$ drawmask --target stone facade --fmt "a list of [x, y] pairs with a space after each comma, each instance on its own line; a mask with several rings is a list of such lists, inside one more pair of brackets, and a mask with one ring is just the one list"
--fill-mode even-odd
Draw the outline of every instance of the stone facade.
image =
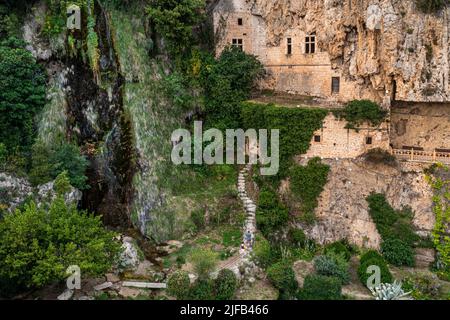
[[[262, 88], [299, 94], [317, 96], [333, 102], [344, 102], [354, 99], [370, 99], [389, 107], [392, 100], [430, 102], [443, 102], [450, 101], [449, 59], [450, 55], [449, 36], [449, 8], [434, 15], [423, 14], [416, 9], [413, 1], [373, 0], [296, 0], [219, 0], [213, 12], [217, 55], [229, 44], [242, 44], [243, 50], [257, 56], [266, 68], [267, 76], [261, 84]], [[315, 33], [315, 53], [308, 53], [306, 42], [309, 36]], [[339, 78], [339, 90], [332, 91], [332, 77]]]
[[391, 143], [394, 148], [399, 149], [410, 147], [420, 148], [425, 151], [442, 150], [450, 150], [450, 104], [438, 103], [397, 103], [391, 107]]
[[369, 125], [364, 125], [356, 130], [346, 128], [347, 122], [343, 119], [337, 119], [331, 112], [324, 120], [322, 128], [316, 131], [311, 141], [310, 148], [304, 157], [339, 158], [355, 158], [374, 148], [381, 148], [385, 150], [389, 150], [389, 135], [388, 124], [384, 123], [377, 127], [373, 127]]

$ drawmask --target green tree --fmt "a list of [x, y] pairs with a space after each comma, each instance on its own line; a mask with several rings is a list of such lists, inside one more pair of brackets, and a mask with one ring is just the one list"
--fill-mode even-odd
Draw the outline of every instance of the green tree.
[[11, 291], [44, 286], [53, 282], [62, 280], [66, 277], [65, 270], [71, 265], [79, 265], [84, 276], [98, 276], [109, 270], [120, 252], [120, 244], [113, 239], [115, 234], [104, 229], [100, 218], [84, 212], [79, 212], [75, 206], [69, 205], [59, 195], [50, 205], [49, 210], [39, 209], [33, 201], [21, 211], [6, 215], [0, 223], [0, 292], [5, 294]]
[[167, 283], [168, 294], [169, 294], [175, 297], [179, 300], [187, 299], [189, 294], [190, 286], [190, 281], [188, 273], [184, 271], [179, 270], [169, 275]]
[[194, 39], [193, 28], [204, 19], [205, 0], [153, 0], [147, 8], [147, 12], [158, 34], [162, 35], [168, 42], [170, 51], [174, 54], [180, 54], [184, 52], [186, 48], [190, 47]]
[[268, 268], [267, 271], [268, 278], [274, 286], [280, 290], [281, 297], [288, 298], [292, 296], [298, 288], [298, 284], [296, 279], [295, 274], [291, 266], [288, 262], [283, 261], [276, 263]]
[[43, 70], [36, 62], [30, 52], [24, 49], [24, 43], [16, 38], [11, 38], [0, 43], [0, 143], [3, 143], [10, 152], [17, 147], [24, 151], [28, 151], [33, 142], [34, 132], [34, 119], [36, 114], [41, 110], [45, 103], [45, 76]]
[[269, 238], [274, 235], [272, 234], [287, 224], [288, 220], [288, 210], [282, 204], [278, 198], [278, 195], [274, 192], [268, 189], [264, 189], [260, 192], [258, 204], [258, 208], [256, 214], [256, 219], [258, 227], [261, 231], [265, 237]]
[[222, 269], [219, 273], [217, 277], [214, 281], [214, 288], [217, 301], [218, 300], [228, 300], [232, 299], [235, 293], [238, 284], [236, 276], [232, 271], [227, 269]]

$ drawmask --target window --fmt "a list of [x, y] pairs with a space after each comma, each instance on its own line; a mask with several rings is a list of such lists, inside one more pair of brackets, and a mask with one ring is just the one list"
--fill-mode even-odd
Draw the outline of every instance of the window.
[[237, 47], [241, 49], [242, 51], [243, 49], [243, 40], [241, 39], [232, 39], [232, 45]]
[[313, 54], [315, 53], [316, 45], [316, 37], [315, 33], [313, 33], [311, 34], [306, 36], [305, 41], [305, 53], [308, 54]]
[[292, 53], [292, 38], [287, 38], [287, 55], [291, 55]]
[[314, 138], [314, 142], [319, 143], [321, 142], [321, 136], [319, 135], [315, 135]]
[[371, 145], [373, 142], [373, 141], [372, 137], [366, 137], [366, 143], [367, 145]]
[[242, 18], [238, 18], [238, 25], [241, 26], [243, 25], [243, 19]]
[[340, 89], [340, 77], [332, 77], [332, 93], [339, 93]]

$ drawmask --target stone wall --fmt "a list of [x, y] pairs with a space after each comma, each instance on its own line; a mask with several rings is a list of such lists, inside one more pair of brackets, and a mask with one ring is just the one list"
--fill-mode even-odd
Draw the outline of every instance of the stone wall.
[[[324, 120], [323, 127], [315, 132], [311, 142], [310, 150], [302, 157], [341, 158], [355, 158], [374, 148], [381, 148], [385, 150], [389, 150], [389, 140], [388, 125], [384, 123], [378, 127], [372, 127], [368, 125], [363, 125], [357, 130], [346, 128], [347, 122], [343, 119], [337, 119], [331, 112]], [[368, 144], [367, 138], [371, 138], [371, 144]], [[316, 137], [320, 137], [320, 142], [316, 141]]]
[[[370, 99], [388, 106], [393, 99], [408, 101], [435, 102], [443, 102], [450, 101], [450, 92], [449, 59], [450, 55], [449, 36], [450, 21], [448, 8], [434, 15], [421, 13], [417, 10], [413, 1], [375, 0], [271, 0], [221, 0], [214, 10], [214, 22], [218, 55], [233, 38], [242, 38], [244, 43], [244, 51], [257, 55], [266, 67], [268, 75], [266, 81], [261, 84], [263, 88], [321, 97], [329, 100], [343, 102], [354, 99]], [[305, 35], [316, 32], [316, 54], [305, 54]], [[339, 94], [331, 94], [331, 77], [340, 77], [341, 89]], [[292, 54], [287, 56], [287, 38], [292, 38]], [[243, 26], [237, 26], [238, 17], [243, 19]]]
[[450, 104], [445, 104], [401, 103], [396, 103], [391, 110], [391, 142], [394, 148], [401, 149], [406, 146], [411, 147], [418, 147], [422, 148], [426, 151], [432, 151], [437, 148], [450, 150]]

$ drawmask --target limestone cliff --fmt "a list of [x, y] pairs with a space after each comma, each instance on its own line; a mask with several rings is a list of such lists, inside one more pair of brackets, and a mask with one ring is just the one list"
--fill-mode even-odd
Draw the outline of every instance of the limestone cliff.
[[379, 248], [381, 240], [374, 223], [369, 214], [366, 198], [373, 192], [386, 194], [386, 199], [396, 209], [400, 210], [405, 207], [410, 207], [414, 213], [413, 225], [417, 233], [423, 236], [429, 235], [434, 225], [435, 220], [432, 208], [432, 199], [433, 193], [424, 176], [423, 170], [426, 165], [409, 163], [401, 163], [397, 166], [390, 166], [382, 164], [372, 164], [360, 158], [355, 160], [324, 160], [331, 168], [327, 183], [319, 199], [319, 204], [316, 210], [317, 223], [306, 230], [309, 235], [320, 243], [328, 243], [347, 238], [351, 243], [372, 248]]
[[397, 100], [427, 102], [425, 101], [445, 102], [450, 100], [449, 60], [450, 53], [449, 40], [449, 7], [434, 14], [424, 14], [417, 9], [414, 0], [399, 1], [394, 0], [246, 0], [246, 4], [253, 15], [263, 20], [263, 27], [266, 33], [266, 46], [279, 46], [287, 30], [298, 29], [308, 33], [315, 31], [319, 49], [328, 52], [333, 70], [339, 71], [362, 95], [375, 100], [389, 102], [393, 97]]

